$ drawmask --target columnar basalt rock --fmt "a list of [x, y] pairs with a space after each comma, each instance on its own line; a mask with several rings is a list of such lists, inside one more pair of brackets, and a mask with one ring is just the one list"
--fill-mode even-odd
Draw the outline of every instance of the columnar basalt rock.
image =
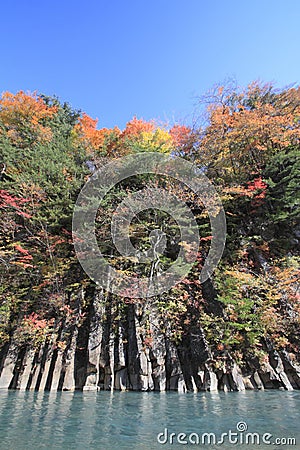
[[[218, 367], [201, 328], [192, 327], [189, 333], [184, 336], [180, 343], [176, 343], [171, 339], [168, 325], [164, 328], [160, 327], [161, 316], [152, 304], [135, 305], [131, 304], [127, 305], [126, 312], [116, 324], [111, 317], [111, 306], [101, 291], [97, 291], [83, 323], [76, 323], [71, 326], [61, 325], [50, 341], [35, 349], [28, 346], [18, 347], [14, 338], [2, 349], [0, 364], [0, 389], [11, 389], [45, 391], [71, 391], [76, 389], [85, 391], [110, 390], [160, 391], [171, 390], [181, 392], [194, 391], [241, 391], [247, 389], [280, 389], [291, 390], [300, 388], [300, 368], [287, 352], [275, 352], [271, 345], [267, 346], [268, 360], [261, 364], [257, 360], [247, 362], [247, 367], [241, 367], [228, 355], [227, 360], [222, 367]], [[67, 336], [64, 346], [58, 345], [63, 336]], [[145, 328], [145, 316], [150, 328]]]

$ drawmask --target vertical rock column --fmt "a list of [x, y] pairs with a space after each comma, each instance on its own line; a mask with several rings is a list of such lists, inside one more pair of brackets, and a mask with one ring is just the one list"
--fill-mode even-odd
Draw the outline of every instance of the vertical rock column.
[[99, 376], [100, 362], [101, 344], [103, 336], [103, 330], [102, 321], [105, 311], [103, 303], [103, 291], [97, 291], [94, 297], [90, 315], [90, 324], [88, 346], [88, 354], [87, 375], [85, 384], [83, 388], [84, 392], [85, 391], [99, 390]]

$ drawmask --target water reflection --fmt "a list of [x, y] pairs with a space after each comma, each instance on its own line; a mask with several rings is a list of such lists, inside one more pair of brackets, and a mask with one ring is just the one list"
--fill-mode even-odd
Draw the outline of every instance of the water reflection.
[[[169, 433], [182, 433], [191, 434], [214, 433], [218, 436], [230, 430], [236, 431], [236, 424], [241, 421], [246, 423], [249, 431], [263, 434], [268, 432], [277, 437], [297, 437], [298, 445], [289, 448], [300, 448], [299, 422], [300, 416], [299, 407], [300, 395], [299, 391], [289, 392], [270, 391], [260, 392], [214, 393], [182, 394], [173, 393], [111, 392], [65, 392], [53, 393], [0, 391], [0, 448], [16, 450], [55, 449], [87, 449], [120, 450], [135, 449], [144, 450], [160, 448], [183, 448], [177, 443], [163, 445], [157, 444], [157, 435], [167, 429]], [[209, 448], [236, 448], [231, 444], [221, 446], [205, 445]], [[254, 446], [248, 445], [243, 448], [271, 448], [265, 445]], [[287, 448], [287, 446], [272, 445], [273, 449]]]

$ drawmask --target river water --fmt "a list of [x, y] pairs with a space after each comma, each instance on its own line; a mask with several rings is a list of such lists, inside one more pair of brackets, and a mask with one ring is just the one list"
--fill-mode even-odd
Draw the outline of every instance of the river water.
[[134, 449], [142, 450], [184, 448], [226, 449], [231, 448], [260, 449], [300, 449], [300, 391], [275, 391], [254, 391], [223, 393], [212, 393], [208, 392], [181, 394], [170, 392], [165, 393], [147, 392], [62, 392], [54, 393], [7, 391], [0, 391], [0, 450], [77, 449], [125, 450]]

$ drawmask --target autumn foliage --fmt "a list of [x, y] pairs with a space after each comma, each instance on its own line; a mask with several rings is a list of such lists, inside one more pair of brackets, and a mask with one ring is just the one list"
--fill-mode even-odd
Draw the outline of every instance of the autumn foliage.
[[205, 130], [200, 144], [199, 159], [203, 158], [211, 162], [214, 172], [228, 179], [231, 173], [240, 178], [244, 176], [246, 170], [253, 173], [260, 172], [272, 152], [280, 150], [290, 145], [298, 145], [300, 137], [300, 126], [299, 122], [300, 112], [300, 87], [293, 88], [277, 93], [270, 84], [261, 85], [255, 81], [246, 89], [239, 92], [233, 92], [225, 87], [218, 87], [211, 97], [212, 103], [208, 106], [209, 118], [209, 124]]
[[[218, 86], [206, 99], [206, 119], [202, 125], [191, 127], [184, 124], [164, 124], [135, 117], [128, 121], [124, 129], [101, 127], [101, 122], [73, 109], [56, 98], [21, 91], [15, 94], [5, 92], [0, 99], [0, 333], [2, 345], [14, 339], [20, 347], [30, 345], [38, 347], [49, 341], [54, 348], [69, 348], [68, 331], [55, 342], [51, 341], [53, 331], [83, 326], [89, 313], [96, 286], [83, 272], [75, 256], [71, 236], [72, 213], [79, 190], [92, 174], [108, 160], [125, 155], [143, 152], [159, 152], [188, 159], [212, 180], [222, 199], [227, 218], [228, 238], [221, 265], [205, 286], [200, 283], [199, 276], [211, 242], [211, 229], [204, 206], [189, 190], [173, 180], [136, 177], [113, 188], [101, 206], [96, 221], [96, 233], [101, 251], [116, 269], [135, 276], [149, 275], [151, 268], [119, 257], [110, 235], [112, 214], [125, 195], [147, 187], [163, 187], [186, 202], [196, 218], [201, 238], [196, 261], [188, 277], [168, 292], [154, 299], [151, 307], [160, 314], [159, 331], [177, 344], [193, 334], [193, 329], [203, 329], [215, 363], [220, 365], [229, 354], [244, 365], [249, 360], [264, 360], [266, 344], [299, 358], [300, 335], [299, 270], [300, 203], [299, 196], [300, 168], [299, 158], [300, 120], [300, 87], [277, 90], [270, 85], [255, 82], [245, 89]], [[168, 215], [152, 210], [142, 212], [131, 225], [131, 242], [142, 251], [149, 248], [149, 229], [161, 229], [168, 238], [166, 249], [157, 267], [164, 270], [176, 259], [180, 246], [178, 228]], [[138, 302], [125, 291], [123, 297], [109, 294], [103, 297], [109, 308], [109, 319], [117, 331], [130, 306]], [[154, 343], [147, 310], [139, 323], [145, 330], [144, 348], [150, 348]], [[142, 309], [150, 306], [141, 301], [137, 306]]]
[[7, 133], [8, 138], [15, 144], [18, 145], [23, 146], [28, 139], [32, 140], [35, 139], [43, 142], [51, 140], [51, 128], [47, 124], [47, 119], [51, 119], [57, 111], [56, 106], [47, 106], [42, 99], [38, 96], [36, 92], [27, 94], [21, 91], [16, 94], [5, 92], [0, 101], [0, 119]]

